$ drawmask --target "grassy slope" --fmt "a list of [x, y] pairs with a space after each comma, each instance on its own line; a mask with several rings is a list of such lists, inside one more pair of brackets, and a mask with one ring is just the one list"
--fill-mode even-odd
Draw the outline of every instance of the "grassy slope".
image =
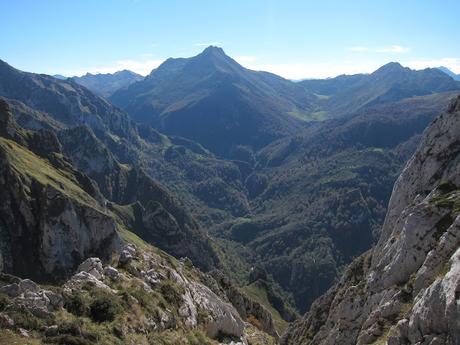
[[47, 160], [39, 157], [30, 151], [19, 145], [13, 141], [4, 138], [0, 138], [0, 148], [7, 154], [7, 159], [16, 171], [27, 179], [25, 186], [30, 185], [30, 181], [33, 179], [44, 185], [49, 185], [58, 190], [70, 198], [75, 200], [81, 203], [100, 210], [100, 208], [95, 200], [90, 196], [79, 186], [77, 181], [71, 170], [58, 169], [50, 164]]
[[256, 282], [251, 284], [244, 287], [240, 289], [251, 298], [259, 303], [265, 307], [271, 314], [276, 328], [279, 333], [282, 334], [289, 324], [282, 318], [280, 314], [271, 304], [268, 299], [267, 292]]

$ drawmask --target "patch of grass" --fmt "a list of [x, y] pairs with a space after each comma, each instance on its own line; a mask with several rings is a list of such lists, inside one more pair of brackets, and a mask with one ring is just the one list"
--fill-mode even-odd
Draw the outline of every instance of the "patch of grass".
[[242, 291], [252, 299], [262, 305], [269, 311], [272, 316], [275, 328], [280, 334], [284, 332], [288, 325], [288, 322], [283, 319], [278, 311], [273, 307], [269, 301], [266, 290], [261, 287], [257, 282], [251, 284], [243, 287]]
[[371, 148], [372, 152], [383, 153], [384, 153], [384, 149], [382, 148], [374, 147], [376, 148]]
[[179, 307], [183, 302], [182, 294], [184, 293], [183, 289], [176, 284], [175, 284], [170, 281], [162, 281], [159, 285], [159, 290], [166, 301], [170, 304], [174, 306]]
[[43, 343], [41, 340], [32, 338], [24, 338], [10, 330], [0, 330], [0, 345], [42, 345]]
[[325, 120], [327, 115], [327, 111], [319, 111], [311, 113], [300, 112], [302, 111], [295, 109], [287, 113], [289, 115], [306, 122], [311, 121], [321, 121]]
[[315, 96], [320, 100], [327, 100], [331, 98], [331, 96], [327, 95], [318, 94], [314, 93]]
[[152, 247], [147, 244], [147, 243], [135, 234], [129, 230], [124, 226], [118, 223], [117, 224], [117, 232], [124, 242], [131, 243], [135, 245], [140, 249], [147, 249]]
[[38, 330], [42, 327], [46, 325], [48, 320], [35, 316], [31, 311], [23, 307], [17, 309], [8, 311], [8, 314], [14, 322], [15, 326], [29, 330]]
[[[460, 213], [460, 190], [456, 188], [456, 190], [451, 191], [441, 195], [433, 199], [434, 204], [439, 207], [449, 208], [451, 209], [453, 214], [455, 215], [459, 213]], [[440, 189], [446, 189], [445, 185], [440, 185]]]
[[12, 141], [4, 138], [0, 138], [0, 148], [5, 151], [8, 160], [14, 169], [29, 182], [24, 186], [30, 185], [30, 181], [33, 179], [44, 185], [49, 185], [58, 190], [65, 195], [72, 199], [96, 209], [100, 210], [100, 208], [95, 200], [82, 189], [79, 186], [77, 179], [71, 170], [64, 170], [53, 167], [48, 161], [37, 156], [35, 154]]

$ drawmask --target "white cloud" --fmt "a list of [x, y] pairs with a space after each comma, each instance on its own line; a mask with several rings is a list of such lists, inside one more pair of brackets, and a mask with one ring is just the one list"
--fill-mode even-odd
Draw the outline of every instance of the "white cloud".
[[296, 80], [310, 78], [324, 78], [333, 77], [344, 74], [371, 73], [381, 66], [381, 64], [377, 62], [360, 63], [344, 62], [340, 63], [328, 62], [320, 63], [316, 62], [308, 63], [282, 63], [278, 64], [249, 62], [247, 63], [241, 63], [246, 67], [253, 70], [270, 72], [281, 76], [288, 79]]
[[410, 48], [398, 45], [392, 45], [390, 46], [378, 48], [371, 48], [364, 46], [354, 46], [349, 48], [349, 50], [356, 52], [361, 52], [382, 53], [406, 53], [410, 51]]
[[216, 46], [220, 46], [223, 44], [220, 42], [211, 42], [207, 43], [196, 43], [192, 45], [196, 47], [201, 47]]
[[422, 59], [410, 60], [404, 63], [409, 67], [415, 69], [422, 69], [430, 67], [438, 67], [443, 66], [448, 68], [455, 73], [460, 74], [460, 58], [444, 57], [446, 58], [432, 59]]
[[404, 53], [409, 52], [410, 49], [408, 47], [404, 47], [399, 45], [394, 45], [390, 46], [381, 48], [375, 50], [375, 52], [382, 53]]

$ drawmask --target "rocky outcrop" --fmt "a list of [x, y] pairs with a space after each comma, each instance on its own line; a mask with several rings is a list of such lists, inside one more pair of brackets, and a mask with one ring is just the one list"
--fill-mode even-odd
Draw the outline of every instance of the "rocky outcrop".
[[22, 279], [6, 274], [0, 274], [0, 331], [16, 332], [23, 336], [54, 343], [71, 343], [75, 334], [85, 344], [100, 343], [125, 344], [130, 342], [156, 344], [161, 343], [166, 339], [173, 339], [171, 343], [189, 344], [206, 344], [210, 343], [250, 345], [274, 345], [274, 338], [243, 321], [234, 307], [224, 298], [214, 292], [202, 282], [205, 275], [199, 271], [187, 260], [179, 261], [161, 251], [146, 244], [138, 245], [127, 243], [122, 249], [119, 257], [113, 257], [110, 266], [97, 257], [91, 257], [81, 262], [72, 276], [63, 284], [57, 284], [46, 289], [28, 279]]
[[22, 280], [14, 277], [2, 275], [2, 280], [6, 279], [11, 280], [10, 284], [7, 284], [0, 287], [0, 293], [6, 295], [12, 299], [3, 307], [3, 311], [8, 312], [26, 309], [26, 310], [39, 317], [45, 318], [50, 316], [53, 311], [57, 311], [63, 307], [63, 297], [58, 293], [48, 290], [43, 289], [30, 279], [26, 279]]
[[261, 330], [269, 334], [277, 339], [279, 335], [275, 327], [272, 316], [268, 310], [259, 303], [249, 298], [230, 282], [229, 278], [219, 271], [211, 272], [213, 278], [217, 283], [223, 294], [237, 310], [239, 314], [244, 320], [248, 320], [250, 318], [255, 318], [260, 325]]
[[[101, 204], [102, 199], [96, 188], [88, 178], [72, 169], [71, 165], [62, 158], [56, 138], [51, 132], [35, 132], [22, 130], [12, 119], [8, 108], [2, 103], [3, 132], [9, 139], [0, 136], [0, 198], [2, 202], [0, 206], [0, 253], [2, 269], [6, 272], [40, 281], [56, 281], [69, 275], [81, 261], [90, 255], [96, 255], [107, 258], [116, 250], [120, 243], [116, 230], [116, 223]], [[34, 147], [39, 156], [27, 148]]]
[[454, 345], [460, 344], [460, 256], [460, 96], [449, 107], [447, 112], [438, 117], [426, 130], [420, 145], [395, 184], [379, 243], [372, 250], [353, 262], [337, 285], [315, 302], [310, 312], [301, 320], [293, 324], [281, 340], [283, 344], [374, 344], [404, 345], [408, 344], [429, 345], [441, 344]]

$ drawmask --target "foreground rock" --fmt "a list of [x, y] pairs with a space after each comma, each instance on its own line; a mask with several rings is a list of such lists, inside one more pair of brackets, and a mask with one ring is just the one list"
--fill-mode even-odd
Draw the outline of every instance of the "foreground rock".
[[304, 319], [294, 323], [281, 340], [283, 344], [369, 344], [373, 343], [395, 345], [411, 344], [426, 345], [460, 345], [460, 190], [460, 96], [449, 108], [448, 112], [437, 118], [425, 132], [421, 144], [395, 184], [381, 237], [374, 249], [354, 261], [338, 284], [316, 302]]
[[0, 337], [6, 329], [21, 337], [45, 340], [52, 343], [71, 343], [72, 337], [77, 335], [86, 344], [102, 341], [112, 344], [140, 343], [193, 344], [212, 344], [275, 345], [275, 339], [268, 334], [246, 322], [221, 290], [213, 291], [219, 284], [210, 276], [202, 273], [187, 259], [179, 261], [145, 244], [137, 245], [127, 243], [121, 248], [119, 256], [113, 258], [110, 265], [95, 257], [91, 257], [80, 263], [74, 274], [63, 285], [55, 285], [49, 290], [43, 288], [31, 280], [4, 274], [0, 274]]

